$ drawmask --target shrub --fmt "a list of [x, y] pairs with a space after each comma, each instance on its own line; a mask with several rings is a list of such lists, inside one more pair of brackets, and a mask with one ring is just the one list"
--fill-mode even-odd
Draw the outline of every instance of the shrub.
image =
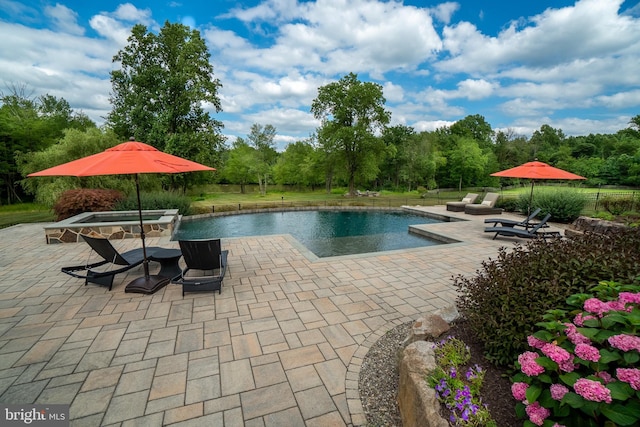
[[517, 205], [521, 212], [528, 212], [540, 207], [542, 217], [551, 213], [551, 220], [557, 222], [566, 223], [570, 223], [579, 217], [587, 202], [587, 198], [584, 193], [574, 189], [547, 189], [535, 191], [530, 205], [530, 194], [520, 194]]
[[[508, 212], [514, 212], [518, 210], [519, 208], [519, 203], [517, 198], [510, 198], [500, 197], [496, 203], [496, 207], [501, 208]], [[523, 212], [527, 212], [525, 209]]]
[[630, 196], [628, 197], [617, 197], [609, 195], [602, 198], [600, 201], [601, 206], [608, 212], [613, 215], [617, 216], [622, 214], [625, 212], [633, 210], [635, 203], [634, 198]]
[[519, 402], [516, 406], [516, 411], [520, 418], [529, 418], [524, 425], [611, 426], [627, 426], [640, 424], [640, 372], [638, 368], [640, 359], [640, 338], [636, 329], [640, 324], [640, 296], [637, 285], [621, 285], [611, 282], [603, 282], [587, 294], [572, 295], [566, 304], [576, 310], [569, 312], [562, 310], [550, 310], [544, 317], [544, 321], [537, 324], [541, 329], [527, 338], [532, 351], [521, 353], [517, 367], [522, 371], [513, 377], [512, 394]]
[[[191, 203], [190, 199], [186, 196], [171, 192], [149, 192], [149, 193], [140, 193], [140, 205], [143, 210], [174, 209], [178, 209], [182, 215], [188, 215], [191, 213], [190, 208]], [[120, 201], [116, 206], [116, 210], [137, 210], [138, 208], [137, 193], [132, 193], [127, 198]]]
[[589, 233], [570, 239], [547, 241], [541, 239], [530, 242], [525, 246], [517, 246], [509, 252], [501, 247], [497, 259], [484, 261], [476, 276], [468, 278], [461, 276], [454, 277], [454, 285], [458, 291], [457, 305], [471, 328], [485, 347], [485, 357], [497, 365], [507, 366], [512, 363], [525, 348], [526, 337], [547, 310], [565, 307], [565, 301], [570, 295], [584, 292], [587, 286], [593, 285], [603, 280], [633, 280], [640, 271], [640, 258], [637, 251], [640, 246], [640, 228], [625, 228], [602, 234]]
[[112, 211], [119, 200], [122, 200], [124, 196], [121, 192], [115, 190], [95, 189], [74, 189], [63, 192], [55, 204], [53, 208], [58, 221], [86, 212]]

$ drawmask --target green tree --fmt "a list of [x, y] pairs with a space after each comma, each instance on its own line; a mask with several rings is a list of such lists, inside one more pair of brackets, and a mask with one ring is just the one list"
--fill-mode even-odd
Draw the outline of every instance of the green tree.
[[274, 177], [277, 183], [284, 184], [308, 186], [313, 189], [324, 181], [321, 166], [318, 161], [319, 157], [316, 148], [308, 141], [298, 141], [292, 144], [288, 144], [284, 152], [280, 155], [276, 164], [273, 169]]
[[278, 154], [275, 148], [275, 144], [274, 140], [276, 133], [275, 127], [269, 124], [264, 126], [254, 123], [251, 127], [250, 134], [246, 137], [255, 149], [255, 158], [252, 164], [252, 169], [256, 174], [258, 180], [260, 192], [264, 196], [267, 191], [267, 184], [272, 171], [273, 166], [277, 160]]
[[[120, 142], [113, 132], [100, 130], [94, 127], [83, 131], [71, 128], [66, 130], [63, 137], [58, 144], [54, 144], [43, 150], [20, 154], [17, 157], [17, 165], [22, 176], [51, 167], [104, 151]], [[117, 189], [127, 193], [133, 190], [133, 182], [129, 177], [115, 176], [98, 176], [94, 177], [50, 177], [24, 178], [21, 183], [27, 193], [34, 195], [37, 202], [50, 206], [54, 204], [61, 193], [68, 189], [81, 188], [98, 188]], [[142, 188], [148, 188], [149, 183], [146, 178], [141, 180]]]
[[134, 26], [126, 46], [114, 56], [113, 63], [119, 63], [121, 68], [111, 72], [112, 94], [110, 101], [114, 107], [107, 117], [107, 123], [121, 139], [132, 137], [150, 144], [159, 149], [177, 155], [186, 153], [191, 160], [201, 159], [212, 160], [206, 152], [221, 149], [225, 141], [220, 133], [222, 123], [214, 119], [202, 108], [206, 103], [217, 112], [222, 111], [218, 94], [221, 84], [214, 76], [207, 47], [199, 32], [181, 24], [166, 22], [157, 35], [147, 31], [146, 27], [139, 24]]
[[458, 187], [460, 191], [462, 187], [473, 185], [482, 179], [488, 160], [488, 155], [483, 153], [475, 139], [467, 137], [458, 137], [456, 143], [456, 149], [450, 155], [447, 166], [450, 172], [451, 177], [458, 178]]
[[253, 182], [251, 178], [255, 176], [252, 166], [255, 157], [255, 149], [245, 142], [243, 138], [238, 137], [234, 143], [231, 149], [228, 153], [228, 157], [222, 172], [223, 176], [231, 183], [240, 185], [242, 194], [246, 193], [246, 185]]
[[322, 124], [318, 131], [319, 138], [328, 152], [339, 153], [345, 163], [348, 180], [349, 193], [355, 196], [356, 184], [356, 177], [364, 180], [377, 177], [377, 156], [383, 148], [380, 139], [375, 136], [375, 132], [381, 132], [390, 120], [390, 113], [384, 109], [385, 100], [383, 93], [382, 86], [376, 83], [359, 81], [356, 74], [351, 73], [336, 82], [330, 83], [319, 88], [317, 98], [312, 102], [311, 110], [315, 118], [321, 120]]
[[32, 97], [28, 94], [25, 86], [11, 86], [9, 94], [0, 94], [0, 101], [2, 105], [0, 109], [0, 181], [2, 185], [0, 192], [0, 197], [10, 203], [21, 200], [24, 195], [17, 184], [22, 178], [17, 168], [16, 157], [17, 153], [26, 153], [46, 149], [60, 140], [67, 128], [83, 129], [95, 128], [95, 124], [84, 115], [74, 113], [66, 100], [48, 95]]
[[462, 137], [466, 137], [473, 138], [479, 145], [481, 149], [485, 149], [491, 147], [494, 134], [490, 124], [485, 119], [483, 116], [477, 114], [467, 116], [463, 119], [456, 122], [449, 128], [451, 134]]

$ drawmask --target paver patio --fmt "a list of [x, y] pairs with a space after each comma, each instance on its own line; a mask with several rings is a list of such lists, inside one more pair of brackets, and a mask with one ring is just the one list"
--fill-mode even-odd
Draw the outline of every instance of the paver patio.
[[[171, 284], [152, 295], [124, 293], [125, 284], [143, 274], [142, 266], [116, 277], [112, 292], [60, 273], [60, 267], [85, 262], [90, 248], [81, 243], [46, 246], [42, 224], [17, 225], [0, 231], [0, 403], [70, 403], [71, 426], [217, 425], [232, 426], [358, 426], [366, 423], [358, 392], [358, 373], [369, 348], [389, 329], [454, 302], [453, 274], [470, 275], [502, 246], [511, 246], [517, 239], [494, 240], [483, 232], [483, 218], [445, 211], [443, 206], [420, 209], [468, 220], [428, 225], [427, 230], [461, 241], [439, 246], [371, 254], [319, 259], [312, 256], [288, 235], [223, 239], [223, 247], [230, 250], [228, 271], [221, 294], [187, 294], [183, 299], [180, 287]], [[147, 238], [148, 245], [178, 248], [177, 243], [166, 238]], [[120, 251], [140, 247], [139, 239], [113, 242]]]

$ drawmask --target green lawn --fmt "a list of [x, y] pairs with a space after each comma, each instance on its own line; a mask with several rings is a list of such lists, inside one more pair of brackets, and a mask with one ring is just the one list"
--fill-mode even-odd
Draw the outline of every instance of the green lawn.
[[50, 222], [55, 220], [55, 216], [51, 210], [44, 206], [31, 203], [19, 203], [21, 204], [7, 205], [0, 206], [0, 228], [4, 228], [21, 223]]

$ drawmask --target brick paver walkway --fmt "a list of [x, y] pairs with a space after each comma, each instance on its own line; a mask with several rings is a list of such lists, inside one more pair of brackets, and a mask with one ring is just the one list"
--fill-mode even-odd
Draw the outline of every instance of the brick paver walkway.
[[[494, 241], [482, 231], [482, 217], [449, 213], [467, 221], [429, 225], [426, 229], [462, 242], [441, 246], [364, 255], [317, 259], [306, 253], [289, 235], [223, 239], [223, 247], [230, 250], [229, 269], [221, 294], [188, 294], [183, 298], [179, 287], [171, 284], [153, 295], [125, 294], [125, 284], [142, 274], [142, 267], [117, 276], [112, 292], [60, 273], [60, 266], [84, 263], [90, 250], [86, 244], [46, 245], [41, 224], [18, 225], [0, 231], [0, 403], [70, 403], [71, 425], [76, 426], [284, 426], [353, 426], [366, 424], [358, 392], [359, 368], [370, 346], [389, 329], [454, 302], [453, 274], [473, 274], [483, 260], [496, 254], [499, 246], [511, 245], [515, 239]], [[169, 238], [148, 238], [146, 244], [178, 248]], [[122, 251], [140, 246], [139, 240], [133, 239], [113, 243]], [[441, 206], [424, 209], [439, 214], [448, 214]]]

